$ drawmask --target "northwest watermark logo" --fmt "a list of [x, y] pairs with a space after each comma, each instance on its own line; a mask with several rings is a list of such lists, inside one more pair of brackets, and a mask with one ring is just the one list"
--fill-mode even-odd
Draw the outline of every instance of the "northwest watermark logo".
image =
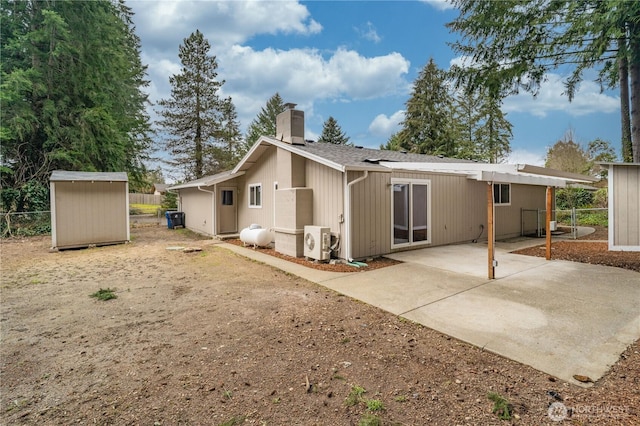
[[591, 419], [600, 418], [620, 418], [628, 416], [629, 411], [629, 407], [613, 405], [599, 405], [595, 404], [591, 405], [585, 404], [579, 404], [568, 408], [563, 402], [553, 402], [548, 409], [548, 417], [553, 421], [560, 422], [568, 418], [587, 418]]

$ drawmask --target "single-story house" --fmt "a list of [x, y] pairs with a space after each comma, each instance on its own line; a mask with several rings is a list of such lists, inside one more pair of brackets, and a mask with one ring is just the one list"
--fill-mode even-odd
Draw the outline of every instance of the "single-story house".
[[600, 163], [604, 166], [608, 166], [608, 206], [609, 210], [608, 225], [608, 248], [612, 251], [640, 251], [640, 163]]
[[179, 193], [180, 209], [185, 212], [186, 227], [194, 231], [214, 236], [236, 233], [253, 223], [273, 230], [276, 250], [287, 255], [302, 256], [304, 226], [313, 225], [330, 228], [332, 256], [347, 259], [359, 259], [378, 256], [401, 250], [458, 243], [488, 238], [488, 198], [494, 206], [495, 237], [504, 238], [520, 235], [522, 227], [522, 209], [545, 209], [547, 187], [563, 187], [570, 182], [592, 182], [589, 177], [527, 165], [487, 164], [428, 155], [304, 141], [304, 112], [289, 108], [277, 117], [277, 137], [260, 137], [233, 170], [171, 187]]
[[95, 172], [53, 171], [50, 180], [51, 223], [52, 233], [52, 248], [59, 249], [85, 247], [93, 245], [103, 245], [130, 242], [128, 181], [127, 172]]

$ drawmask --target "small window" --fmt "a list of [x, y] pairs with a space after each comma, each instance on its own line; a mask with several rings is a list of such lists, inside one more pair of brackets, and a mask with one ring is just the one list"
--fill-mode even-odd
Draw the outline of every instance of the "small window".
[[222, 205], [227, 206], [232, 206], [233, 204], [233, 190], [222, 190]]
[[262, 184], [250, 184], [249, 187], [249, 207], [256, 208], [260, 208], [262, 205]]
[[510, 205], [510, 184], [494, 184], [493, 191], [494, 189], [494, 205]]

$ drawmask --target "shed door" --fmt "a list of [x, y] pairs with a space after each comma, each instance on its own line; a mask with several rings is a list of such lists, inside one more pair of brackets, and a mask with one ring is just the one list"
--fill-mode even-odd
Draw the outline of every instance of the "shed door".
[[221, 188], [219, 192], [218, 218], [219, 222], [219, 232], [220, 234], [237, 232], [237, 190], [234, 188]]
[[127, 241], [128, 237], [128, 232], [127, 192], [123, 182], [56, 182], [55, 193], [56, 247], [69, 247]]

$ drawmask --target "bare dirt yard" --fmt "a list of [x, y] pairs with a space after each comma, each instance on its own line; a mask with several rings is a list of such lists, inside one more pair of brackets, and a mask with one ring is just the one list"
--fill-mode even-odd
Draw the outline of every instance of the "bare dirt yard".
[[[157, 226], [132, 229], [131, 244], [49, 253], [50, 237], [1, 241], [1, 265], [0, 424], [201, 425], [556, 425], [549, 415], [549, 405], [555, 403], [554, 419], [577, 425], [597, 424], [640, 425], [640, 347], [637, 341], [626, 350], [607, 375], [589, 388], [574, 386], [550, 376], [259, 263], [249, 261], [208, 240], [199, 240], [188, 232]], [[116, 299], [101, 301], [88, 295], [107, 288], [115, 290]], [[203, 248], [200, 252], [187, 253], [166, 248], [179, 246]]]

